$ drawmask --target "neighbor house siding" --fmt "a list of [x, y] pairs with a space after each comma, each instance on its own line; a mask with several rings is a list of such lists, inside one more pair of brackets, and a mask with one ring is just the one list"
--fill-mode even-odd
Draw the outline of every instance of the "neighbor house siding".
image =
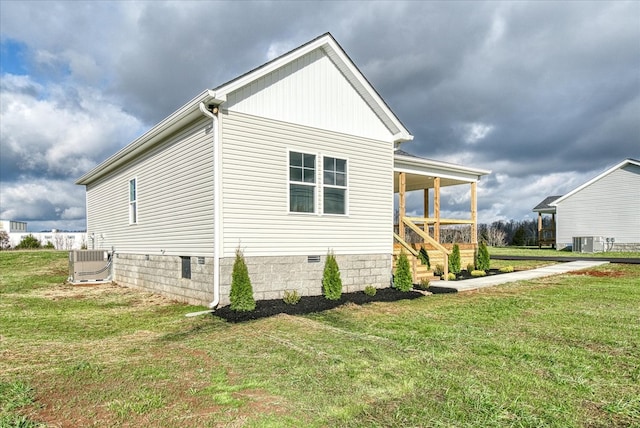
[[[115, 248], [116, 252], [145, 254], [188, 255], [212, 255], [214, 242], [213, 171], [213, 154], [212, 135], [210, 131], [211, 121], [204, 118], [181, 130], [135, 160], [96, 182], [87, 185], [88, 237], [95, 236], [95, 243], [88, 239], [88, 248]], [[129, 180], [137, 179], [137, 224], [129, 224]]]
[[234, 111], [322, 129], [329, 129], [347, 134], [361, 136], [374, 139], [391, 141], [391, 134], [380, 119], [352, 86], [323, 50], [317, 49], [295, 60], [275, 71], [230, 94], [224, 108]]
[[[223, 149], [222, 159], [224, 164], [222, 181], [223, 195], [223, 257], [232, 257], [238, 246], [249, 256], [304, 255], [322, 255], [332, 250], [339, 254], [392, 254], [393, 188], [393, 147], [390, 142], [378, 141], [281, 122], [234, 112], [226, 112], [222, 121]], [[347, 159], [348, 177], [348, 215], [322, 215], [322, 202], [321, 169], [317, 171], [317, 183], [316, 202], [318, 214], [289, 213], [288, 196], [288, 150], [314, 154], [319, 157], [318, 166], [322, 155]]]
[[640, 166], [629, 164], [614, 171], [562, 201], [557, 206], [557, 237], [558, 249], [571, 244], [573, 237], [580, 237], [593, 236], [607, 238], [615, 238], [616, 243], [640, 243], [640, 197]]

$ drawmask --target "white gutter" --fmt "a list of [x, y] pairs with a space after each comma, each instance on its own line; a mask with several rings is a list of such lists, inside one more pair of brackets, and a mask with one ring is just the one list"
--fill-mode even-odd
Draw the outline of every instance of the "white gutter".
[[209, 305], [210, 310], [190, 313], [184, 316], [191, 317], [206, 314], [214, 312], [220, 300], [220, 265], [221, 221], [220, 204], [221, 194], [220, 190], [221, 176], [221, 171], [219, 159], [219, 153], [220, 155], [218, 130], [219, 126], [219, 120], [216, 113], [209, 111], [203, 102], [199, 102], [199, 108], [202, 113], [212, 119], [212, 124], [214, 160], [214, 251], [213, 300]]

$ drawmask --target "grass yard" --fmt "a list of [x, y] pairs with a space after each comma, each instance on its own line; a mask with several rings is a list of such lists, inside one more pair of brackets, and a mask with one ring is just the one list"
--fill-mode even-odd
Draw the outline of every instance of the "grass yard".
[[486, 427], [619, 427], [640, 426], [640, 265], [608, 265], [589, 271], [506, 285], [467, 294], [440, 294], [412, 300], [345, 307], [306, 316], [279, 316], [233, 325], [215, 317], [184, 318], [184, 314], [201, 308], [178, 304], [154, 295], [112, 285], [72, 286], [63, 284], [68, 272], [66, 252], [0, 252], [0, 427], [154, 426], [165, 427]]

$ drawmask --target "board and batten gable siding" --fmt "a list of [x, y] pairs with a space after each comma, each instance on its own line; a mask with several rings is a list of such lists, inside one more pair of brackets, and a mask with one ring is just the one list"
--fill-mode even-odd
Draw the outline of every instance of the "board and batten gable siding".
[[[140, 254], [158, 254], [192, 256], [213, 256], [214, 236], [213, 140], [211, 130], [211, 119], [203, 118], [182, 129], [131, 162], [93, 183], [87, 186], [88, 237], [95, 233], [95, 249], [109, 249], [113, 246], [117, 252]], [[138, 224], [129, 224], [129, 180], [137, 178]], [[87, 245], [92, 249], [92, 242], [90, 238]]]
[[[234, 112], [225, 111], [222, 123], [222, 158], [224, 165], [222, 177], [223, 199], [223, 257], [232, 257], [239, 246], [249, 256], [324, 255], [330, 249], [339, 254], [392, 254], [393, 198], [393, 146], [391, 142], [372, 140]], [[318, 214], [289, 213], [289, 150], [317, 155], [316, 166], [321, 165], [321, 155], [347, 159], [348, 181], [348, 215], [322, 215], [322, 195], [321, 168], [316, 169], [316, 203]]]
[[322, 49], [316, 49], [238, 90], [229, 94], [227, 101], [223, 107], [229, 110], [322, 129], [327, 129], [346, 134], [355, 135], [377, 140], [390, 140], [391, 133]]
[[572, 195], [557, 205], [557, 245], [571, 245], [573, 237], [582, 237], [593, 236], [607, 238], [613, 237], [617, 243], [640, 243], [640, 167], [632, 164], [627, 164]]

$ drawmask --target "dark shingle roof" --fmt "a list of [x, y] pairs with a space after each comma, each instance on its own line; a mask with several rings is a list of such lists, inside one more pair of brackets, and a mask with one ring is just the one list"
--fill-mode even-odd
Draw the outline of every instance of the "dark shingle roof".
[[563, 195], [559, 195], [555, 196], [549, 196], [547, 197], [532, 209], [533, 212], [555, 212], [555, 206], [551, 206], [550, 204], [562, 196]]

